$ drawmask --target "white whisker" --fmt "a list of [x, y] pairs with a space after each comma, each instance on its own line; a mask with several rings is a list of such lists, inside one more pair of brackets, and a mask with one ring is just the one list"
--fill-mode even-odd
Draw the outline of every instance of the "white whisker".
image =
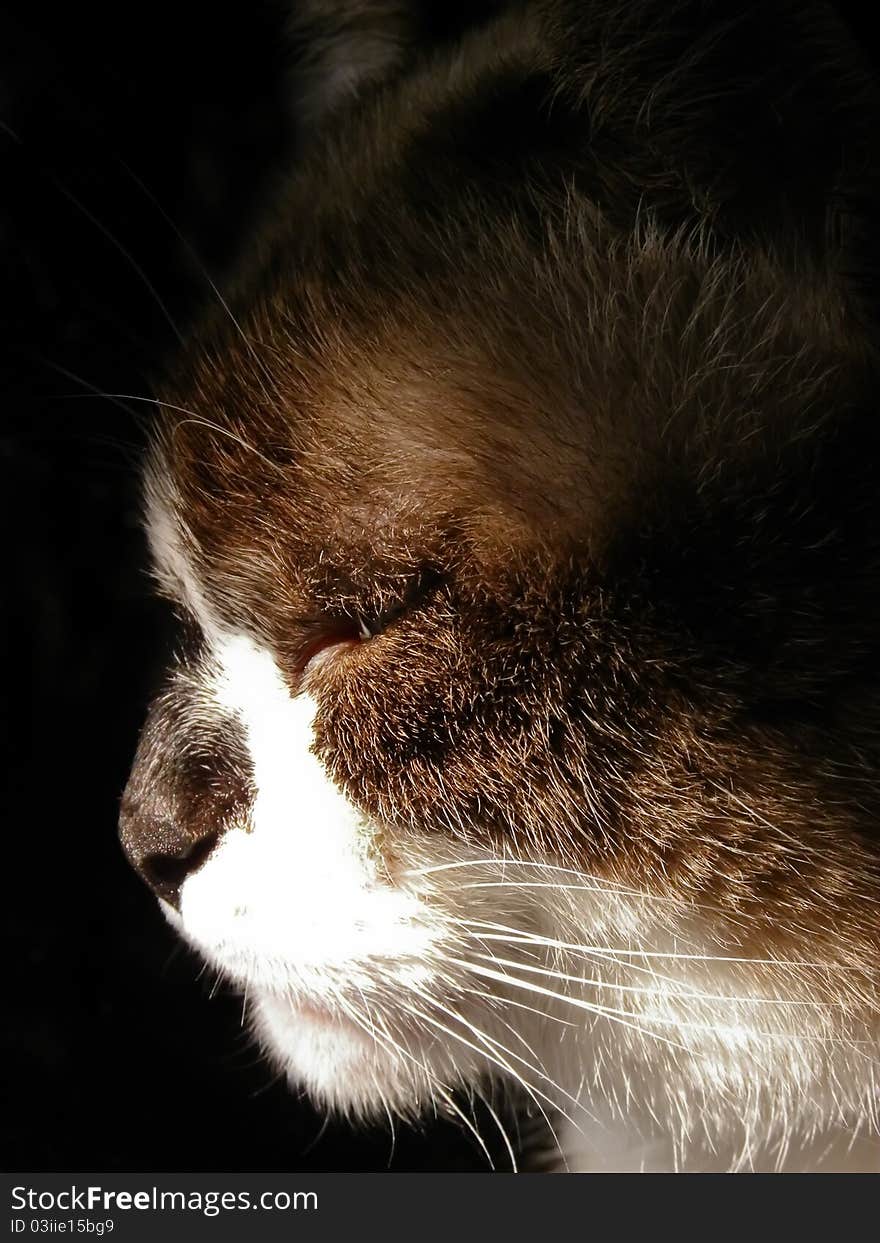
[[546, 1111], [541, 1103], [542, 1100], [568, 1120], [577, 1130], [581, 1129], [571, 1116], [555, 1100], [526, 1080], [518, 1070], [510, 1065], [501, 1054], [506, 1054], [546, 1080], [557, 1090], [568, 1096], [554, 1081], [523, 1059], [495, 1041], [460, 1015], [442, 1008], [453, 1020], [461, 1023], [486, 1047], [482, 1049], [434, 1017], [407, 1003], [406, 1008], [411, 1014], [448, 1035], [476, 1054], [502, 1070], [521, 1086], [534, 1102], [551, 1132], [555, 1133]]
[[825, 1003], [806, 999], [770, 998], [757, 996], [702, 992], [683, 988], [679, 985], [671, 988], [666, 985], [647, 986], [627, 985], [590, 977], [581, 976], [500, 957], [494, 954], [476, 955], [504, 965], [593, 988], [646, 996], [659, 996], [667, 999], [754, 1005], [764, 1005], [786, 1007], [803, 1007], [823, 1011], [829, 1008], [842, 1007], [843, 1002], [831, 1002]]
[[505, 984], [524, 989], [561, 1001], [594, 1015], [607, 1018], [611, 1021], [636, 1031], [640, 1034], [686, 1053], [692, 1052], [686, 1046], [643, 1028], [633, 1020], [640, 1016], [630, 1012], [597, 1005], [544, 988], [530, 981], [523, 981], [472, 962], [461, 960], [460, 965], [478, 974]]
[[514, 1148], [509, 1136], [498, 1115], [484, 1094], [481, 1098], [483, 1105], [492, 1118], [506, 1147], [511, 1165], [511, 1172], [515, 1173], [519, 1172], [518, 1164]]
[[[838, 965], [814, 961], [727, 955], [715, 955], [666, 951], [655, 951], [575, 943], [533, 933], [498, 923], [477, 919], [460, 921], [465, 925], [508, 933], [514, 938], [521, 938], [524, 943], [540, 945], [550, 948], [616, 958], [655, 959], [694, 962], [722, 963], [804, 968], [826, 971], [831, 968], [840, 969]], [[490, 931], [484, 934], [487, 940], [498, 938]]]

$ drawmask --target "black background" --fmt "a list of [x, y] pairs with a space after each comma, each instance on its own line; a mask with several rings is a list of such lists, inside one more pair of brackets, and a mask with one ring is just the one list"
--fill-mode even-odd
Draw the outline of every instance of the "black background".
[[[241, 1029], [241, 1002], [199, 975], [199, 963], [176, 943], [150, 896], [126, 866], [116, 840], [117, 805], [151, 689], [165, 658], [170, 618], [151, 596], [138, 520], [136, 466], [150, 404], [97, 397], [98, 392], [145, 397], [181, 332], [208, 291], [205, 277], [170, 221], [187, 238], [212, 276], [222, 277], [280, 165], [296, 156], [286, 108], [277, 4], [224, 6], [151, 0], [150, 5], [43, 5], [7, 0], [0, 6], [0, 269], [2, 273], [0, 478], [2, 516], [3, 718], [0, 727], [4, 948], [2, 1061], [6, 1093], [0, 1162], [5, 1169], [284, 1170], [486, 1168], [485, 1159], [468, 1136], [445, 1124], [418, 1135], [400, 1126], [393, 1151], [387, 1127], [356, 1135], [340, 1122], [321, 1132], [322, 1120], [272, 1077]], [[873, 56], [873, 30], [854, 4], [845, 11]], [[503, 1168], [502, 1148], [484, 1119], [480, 1126]]]

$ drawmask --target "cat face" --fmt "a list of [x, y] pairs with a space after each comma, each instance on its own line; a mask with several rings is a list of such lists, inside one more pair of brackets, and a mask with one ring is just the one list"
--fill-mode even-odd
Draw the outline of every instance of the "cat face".
[[[271, 1057], [323, 1102], [352, 1113], [458, 1111], [453, 1092], [494, 1076], [519, 1082], [537, 1109], [582, 1122], [625, 1098], [637, 1128], [658, 1116], [682, 1153], [687, 1132], [712, 1143], [726, 1127], [744, 1147], [730, 1167], [785, 1146], [791, 1131], [868, 1124], [877, 1029], [878, 901], [875, 519], [871, 354], [834, 265], [813, 248], [806, 208], [796, 265], [775, 236], [734, 231], [729, 196], [701, 214], [683, 172], [638, 211], [591, 146], [590, 112], [576, 99], [591, 35], [578, 24], [576, 46], [540, 14], [573, 15], [562, 3], [475, 36], [445, 75], [426, 68], [335, 129], [298, 174], [224, 307], [203, 324], [166, 393], [146, 472], [146, 523], [157, 581], [179, 610], [187, 636], [142, 735], [120, 818], [123, 846], [184, 938], [246, 994], [256, 1034]], [[498, 148], [500, 101], [532, 121]], [[696, 101], [700, 83], [682, 71], [681, 101]], [[768, 191], [767, 219], [786, 214]], [[633, 90], [645, 68], [633, 52]]]

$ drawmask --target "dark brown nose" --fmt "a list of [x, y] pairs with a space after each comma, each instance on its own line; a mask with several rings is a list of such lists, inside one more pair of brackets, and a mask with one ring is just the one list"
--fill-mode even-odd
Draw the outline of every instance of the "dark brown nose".
[[119, 830], [122, 847], [132, 866], [160, 898], [179, 909], [181, 889], [185, 880], [204, 863], [226, 828], [234, 821], [241, 822], [253, 800], [250, 764], [240, 723], [221, 716], [207, 721], [203, 703], [196, 698], [195, 679], [178, 668], [150, 708], [139, 742], [120, 810]]
[[123, 849], [131, 865], [158, 896], [179, 910], [181, 886], [186, 878], [200, 867], [214, 848], [220, 835], [213, 827], [183, 830], [173, 817], [156, 808], [136, 804], [126, 796], [123, 800], [119, 824], [120, 838]]

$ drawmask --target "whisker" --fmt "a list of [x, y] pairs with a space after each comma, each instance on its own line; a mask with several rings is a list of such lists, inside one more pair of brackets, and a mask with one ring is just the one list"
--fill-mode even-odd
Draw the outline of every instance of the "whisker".
[[420, 990], [413, 990], [431, 1005], [435, 1005], [455, 1021], [459, 1022], [469, 1030], [482, 1042], [494, 1046], [494, 1054], [485, 1052], [432, 1016], [428, 1015], [406, 1003], [406, 1008], [417, 1017], [421, 1018], [456, 1039], [481, 1057], [485, 1057], [514, 1078], [532, 1098], [539, 1109], [544, 1112], [537, 1098], [539, 1097], [559, 1112], [578, 1129], [578, 1123], [561, 1109], [558, 1103], [541, 1090], [524, 1080], [521, 1074], [498, 1056], [498, 1050], [521, 1063], [580, 1108], [581, 1104], [544, 1072], [487, 1035], [459, 1014], [449, 1010], [435, 999], [425, 997]]
[[[62, 196], [75, 206], [128, 263], [150, 294], [175, 336], [179, 344], [183, 345], [184, 339], [177, 324], [165, 303], [144, 271], [130, 252], [104, 222], [85, 206], [79, 198], [54, 174], [45, 167], [39, 167], [39, 173], [49, 181]], [[22, 148], [28, 147], [19, 134], [4, 122], [0, 122], [0, 128], [6, 133]]]
[[[504, 1052], [509, 1052], [504, 1046], [500, 1046], [485, 1034], [458, 1015], [452, 1013], [450, 1017], [462, 1023], [477, 1036], [489, 1051], [477, 1047], [470, 1041], [435, 1018], [408, 1004], [405, 1008], [416, 1017], [441, 1031], [502, 1070], [521, 1086], [534, 1102], [550, 1131], [556, 1137], [554, 1129], [547, 1113], [540, 1102], [539, 1097], [569, 1120], [576, 1129], [581, 1130], [574, 1121], [555, 1101], [531, 1084], [497, 1052], [499, 1048]], [[511, 1055], [526, 1065], [524, 1060]]]
[[569, 1004], [596, 1016], [605, 1018], [682, 1052], [692, 1053], [688, 1047], [644, 1028], [632, 1020], [639, 1017], [631, 1012], [597, 1005], [547, 989], [530, 981], [524, 981], [465, 960], [460, 960], [459, 965], [478, 974], [505, 984], [525, 989]]
[[313, 1139], [311, 1140], [306, 1148], [301, 1151], [303, 1156], [309, 1155], [312, 1152], [328, 1129], [330, 1122], [330, 1114], [328, 1113], [324, 1118], [319, 1129]]
[[159, 403], [163, 408], [178, 410], [191, 416], [180, 421], [175, 426], [174, 435], [184, 426], [191, 425], [203, 427], [225, 436], [256, 456], [261, 462], [277, 473], [282, 473], [282, 468], [237, 434], [228, 429], [205, 417], [196, 415], [170, 403], [163, 401]]
[[[712, 955], [671, 951], [659, 951], [637, 950], [621, 947], [606, 947], [595, 945], [584, 945], [564, 941], [489, 921], [462, 919], [460, 923], [479, 928], [493, 929], [511, 934], [513, 938], [521, 938], [526, 944], [540, 944], [544, 947], [611, 957], [758, 965], [781, 967], [811, 968], [826, 971], [830, 968], [846, 969], [843, 964], [833, 964], [804, 960], [725, 955]], [[498, 939], [490, 933], [484, 933], [486, 939]]]
[[386, 1169], [391, 1169], [396, 1151], [396, 1142], [397, 1142], [395, 1125], [393, 1116], [384, 1094], [380, 1093], [380, 1098], [382, 1107], [387, 1117], [390, 1131], [391, 1141]]
[[468, 988], [463, 991], [469, 994], [485, 1000], [498, 1002], [506, 1007], [512, 1006], [531, 1013], [540, 1018], [566, 1027], [578, 1029], [578, 1025], [570, 1021], [509, 997], [499, 998], [496, 994], [477, 989]]
[[169, 409], [189, 416], [176, 425], [175, 430], [189, 424], [205, 427], [229, 438], [256, 456], [266, 465], [276, 472], [280, 472], [282, 467], [268, 458], [252, 445], [234, 432], [189, 409], [161, 399], [122, 393], [104, 393], [96, 394], [105, 398], [148, 403], [163, 409]]
[[[564, 1168], [568, 1171], [569, 1169], [567, 1158], [555, 1128], [546, 1113], [536, 1101], [538, 1109], [553, 1140]], [[524, 1038], [517, 1028], [496, 1014], [495, 1020], [501, 1022], [524, 1046], [532, 1055], [537, 1063], [545, 1070], [544, 1064], [534, 1049]], [[578, 1102], [579, 1108], [584, 1109], [580, 1102], [580, 1094], [570, 1099]], [[488, 994], [482, 994], [477, 990], [466, 990], [477, 995], [488, 996]], [[504, 1002], [505, 1006], [512, 1004], [510, 999], [505, 997]], [[554, 1017], [546, 1014], [542, 1017], [549, 1018]], [[563, 1111], [559, 1110], [564, 1116], [568, 1117]], [[534, 1010], [535, 1015], [542, 1013]], [[530, 1007], [523, 1007], [527, 1009], [533, 1009]], [[576, 1125], [576, 1129], [582, 1130]]]
[[64, 196], [80, 210], [85, 216], [118, 251], [125, 258], [151, 295], [180, 345], [184, 346], [184, 338], [176, 322], [165, 303], [143, 269], [115, 234], [52, 174], [44, 171], [46, 176]]
[[[526, 952], [524, 947], [528, 946], [528, 955], [532, 958], [537, 957], [536, 948], [550, 948], [556, 950], [563, 944], [568, 945], [568, 952], [577, 953], [586, 958], [598, 958], [601, 963], [610, 963], [619, 968], [667, 985], [673, 990], [681, 987], [681, 979], [658, 970], [649, 957], [645, 965], [635, 962], [632, 957], [619, 958], [613, 948], [598, 946], [576, 946], [561, 942], [554, 944], [550, 938], [524, 930], [516, 930], [513, 935], [503, 935], [498, 933], [476, 932], [467, 926], [471, 921], [455, 919], [456, 923], [486, 950], [490, 959], [495, 957], [488, 942], [495, 942], [517, 947], [522, 952]], [[773, 966], [786, 966], [786, 960], [773, 960]], [[502, 928], [506, 925], [496, 924], [491, 926]], [[731, 959], [721, 959], [717, 961], [738, 961]], [[748, 959], [749, 964], [759, 961]]]
[[618, 892], [631, 893], [651, 898], [651, 894], [644, 894], [620, 883], [609, 880], [596, 874], [588, 873], [566, 866], [543, 861], [527, 860], [511, 856], [489, 857], [459, 860], [439, 864], [407, 869], [402, 876], [425, 876], [447, 871], [474, 867], [528, 868], [544, 870], [574, 876], [581, 880], [596, 883]]
[[490, 1168], [494, 1171], [495, 1167], [491, 1154], [481, 1134], [476, 1126], [453, 1101], [451, 1089], [432, 1073], [407, 1050], [402, 1047], [387, 1031], [382, 1035], [377, 1034], [374, 1024], [368, 1027], [361, 1016], [348, 1004], [342, 995], [338, 995], [336, 999], [345, 1013], [367, 1034], [378, 1043], [386, 1046], [390, 1044], [392, 1052], [411, 1061], [419, 1070], [425, 1073], [432, 1090], [445, 1104], [450, 1113], [457, 1117], [476, 1140], [485, 1156]]
[[696, 1000], [708, 1002], [726, 1002], [752, 1005], [756, 1004], [813, 1008], [823, 1010], [832, 1007], [844, 1007], [844, 1002], [821, 1002], [805, 999], [770, 998], [742, 995], [705, 993], [676, 987], [626, 985], [589, 977], [566, 973], [552, 968], [536, 966], [492, 955], [476, 955], [504, 965], [591, 987], [639, 995], [657, 995], [678, 1000]]
[[[264, 360], [260, 358], [251, 340], [246, 334], [195, 248], [155, 196], [128, 164], [117, 156], [120, 164], [173, 231], [208, 284], [218, 303], [233, 325], [253, 360], [262, 371], [266, 379], [272, 384], [274, 380]], [[268, 396], [264, 390], [264, 396]]]
[[873, 1042], [848, 1038], [839, 1039], [823, 1033], [797, 1033], [773, 1031], [722, 1023], [708, 1023], [596, 1005], [575, 997], [545, 989], [512, 976], [462, 962], [462, 966], [468, 966], [479, 974], [486, 974], [504, 983], [539, 992], [609, 1020], [634, 1029], [643, 1035], [693, 1054], [695, 1050], [661, 1036], [638, 1023], [627, 1021], [639, 1019], [646, 1023], [673, 1028], [683, 1031], [707, 1032], [720, 1038], [732, 1035], [739, 1041], [745, 1039], [787, 1044], [839, 1045], [851, 1049], [864, 1045], [871, 1047]]
[[518, 1164], [513, 1145], [506, 1130], [501, 1121], [498, 1115], [484, 1094], [480, 1096], [483, 1106], [491, 1116], [506, 1147], [510, 1160], [512, 1173], [519, 1173]]
[[453, 1103], [451, 1090], [440, 1088], [438, 1084], [438, 1094], [452, 1113], [459, 1118], [468, 1130], [475, 1138], [485, 1156], [490, 1169], [494, 1172], [496, 1168], [494, 1161], [486, 1144], [476, 1125], [467, 1118], [463, 1111]]
[[[30, 356], [44, 366], [71, 380], [87, 390], [87, 394], [64, 394], [64, 400], [79, 400], [84, 399], [90, 394], [108, 401], [134, 419], [138, 426], [144, 426], [143, 419], [126, 404], [122, 396], [104, 391], [80, 375], [37, 352], [33, 352]], [[137, 399], [141, 400], [153, 400], [151, 399]]]

